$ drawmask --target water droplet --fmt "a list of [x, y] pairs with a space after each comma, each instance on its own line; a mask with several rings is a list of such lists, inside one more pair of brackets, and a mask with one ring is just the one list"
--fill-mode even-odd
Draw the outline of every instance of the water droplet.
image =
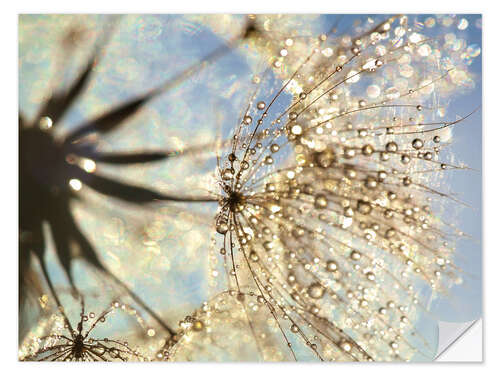
[[272, 192], [276, 191], [276, 185], [273, 183], [267, 183], [266, 186], [266, 191], [268, 192]]
[[196, 320], [193, 324], [192, 326], [193, 330], [198, 332], [203, 330], [204, 326], [203, 322], [202, 322], [198, 320]]
[[265, 250], [269, 251], [273, 249], [273, 243], [269, 241], [267, 241], [263, 243], [263, 245], [265, 249]]
[[344, 147], [344, 158], [349, 159], [350, 159], [354, 158], [356, 154], [356, 150], [353, 148], [346, 147], [345, 149]]
[[69, 185], [72, 190], [77, 191], [81, 190], [83, 185], [82, 186], [82, 182], [78, 179], [70, 179], [69, 181]]
[[43, 116], [45, 117], [40, 118], [39, 123], [39, 128], [42, 130], [47, 131], [51, 129], [53, 125], [53, 122], [51, 118], [47, 116]]
[[361, 258], [361, 254], [360, 253], [356, 251], [352, 251], [350, 255], [350, 257], [351, 259], [356, 261], [360, 259]]
[[401, 157], [401, 163], [403, 164], [407, 164], [409, 163], [411, 159], [409, 155], [405, 154], [404, 153]]
[[299, 125], [294, 125], [291, 129], [292, 134], [297, 135], [303, 134], [302, 133], [302, 127]]
[[324, 168], [328, 168], [335, 160], [335, 155], [332, 151], [328, 150], [323, 151], [315, 154], [316, 163], [321, 167]]
[[344, 342], [340, 345], [343, 350], [347, 352], [350, 352], [352, 348], [351, 344], [348, 342]]
[[351, 217], [354, 215], [354, 212], [352, 208], [350, 207], [345, 207], [343, 213], [343, 215], [350, 218]]
[[372, 155], [374, 151], [373, 145], [367, 144], [362, 147], [362, 151], [363, 155], [368, 156]]
[[315, 299], [319, 299], [323, 297], [325, 291], [322, 285], [318, 283], [314, 283], [310, 285], [307, 290], [307, 293], [309, 297]]
[[326, 269], [331, 272], [336, 271], [338, 268], [337, 263], [334, 261], [328, 261], [326, 265]]
[[369, 189], [374, 189], [378, 186], [378, 182], [377, 182], [376, 178], [372, 177], [373, 176], [368, 176], [365, 180], [365, 187], [367, 187]]
[[233, 175], [233, 171], [229, 168], [227, 168], [223, 171], [222, 175], [222, 179], [225, 180], [229, 180], [231, 179]]
[[391, 141], [386, 144], [386, 151], [389, 152], [397, 152], [398, 148], [398, 145], [394, 142]]
[[377, 173], [379, 181], [384, 181], [387, 177], [387, 172], [383, 171], [380, 171]]
[[358, 200], [357, 207], [358, 212], [362, 213], [360, 214], [366, 214], [364, 215], [370, 214], [370, 213], [372, 209], [371, 204], [367, 202], [362, 200]]
[[328, 204], [328, 201], [326, 196], [322, 194], [318, 194], [315, 198], [315, 200], [314, 204], [316, 208], [321, 209], [326, 208]]
[[227, 224], [223, 222], [224, 223], [219, 223], [216, 227], [216, 231], [221, 234], [226, 234], [229, 229], [228, 225]]
[[418, 138], [417, 138], [412, 141], [412, 145], [414, 149], [418, 149], [417, 150], [422, 148], [424, 144], [422, 140]]

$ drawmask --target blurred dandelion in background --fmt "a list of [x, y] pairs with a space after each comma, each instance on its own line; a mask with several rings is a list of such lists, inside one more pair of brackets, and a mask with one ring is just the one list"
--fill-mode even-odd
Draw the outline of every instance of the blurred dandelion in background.
[[[53, 314], [43, 325], [37, 326], [37, 333], [30, 333], [21, 346], [20, 355], [22, 360], [29, 361], [125, 361], [133, 360], [138, 361], [146, 360], [137, 349], [132, 349], [127, 341], [105, 337], [101, 338], [94, 337], [95, 333], [99, 326], [104, 324], [116, 311], [125, 311], [136, 317], [138, 323], [144, 322], [142, 318], [138, 316], [136, 310], [118, 301], [113, 301], [109, 307], [97, 315], [92, 311], [86, 312], [83, 296], [80, 301], [81, 308], [77, 325], [73, 326], [64, 309], [60, 308], [59, 315]], [[48, 332], [47, 336], [41, 333]], [[115, 330], [114, 334], [121, 332]]]
[[[481, 16], [474, 15], [349, 16], [333, 15], [126, 15], [109, 22], [109, 16], [26, 16], [20, 16], [20, 150], [21, 170], [20, 219], [20, 294], [38, 277], [31, 299], [20, 299], [20, 359], [249, 361], [431, 361], [437, 353], [437, 320], [465, 321], [480, 317], [480, 222], [463, 222], [464, 210], [480, 217], [480, 172], [480, 160], [470, 147], [481, 140], [480, 97]], [[122, 299], [137, 319], [115, 325], [101, 336], [83, 334], [83, 298], [92, 310]], [[71, 87], [47, 96], [46, 87], [56, 72], [56, 87]], [[80, 312], [76, 331], [65, 311]], [[69, 54], [72, 58], [62, 71], [58, 61]], [[106, 345], [101, 337], [117, 337], [113, 345]]]

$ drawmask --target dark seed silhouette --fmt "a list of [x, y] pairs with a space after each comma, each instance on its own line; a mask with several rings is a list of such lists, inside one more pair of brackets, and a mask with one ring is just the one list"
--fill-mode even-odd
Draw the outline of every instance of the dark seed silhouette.
[[[70, 211], [70, 202], [80, 198], [78, 191], [84, 185], [104, 195], [135, 204], [148, 204], [160, 201], [191, 202], [209, 202], [217, 200], [209, 196], [203, 197], [168, 195], [149, 188], [126, 183], [95, 173], [95, 163], [105, 163], [115, 165], [128, 165], [150, 163], [201, 151], [207, 146], [188, 148], [181, 153], [172, 151], [142, 151], [126, 153], [99, 153], [85, 137], [91, 134], [101, 135], [116, 130], [158, 95], [176, 86], [211, 62], [231, 51], [245, 36], [244, 32], [239, 36], [220, 47], [203, 59], [153, 90], [112, 108], [102, 115], [84, 122], [62, 139], [56, 138], [53, 132], [69, 109], [83, 93], [92, 76], [105, 42], [99, 43], [83, 70], [68, 90], [59, 89], [43, 104], [33, 122], [27, 123], [21, 111], [19, 115], [19, 183], [19, 306], [25, 300], [27, 292], [34, 286], [27, 274], [31, 271], [31, 255], [35, 256], [40, 263], [44, 277], [58, 305], [59, 299], [49, 276], [44, 258], [46, 247], [42, 226], [44, 222], [48, 224], [55, 243], [57, 257], [75, 293], [78, 289], [70, 271], [75, 255], [69, 249], [73, 243], [78, 249], [77, 254], [93, 267], [125, 289], [169, 334], [173, 334], [172, 329], [119, 279], [112, 274], [101, 262], [94, 248], [79, 228]], [[76, 162], [82, 157], [90, 160], [94, 170], [85, 170]]]

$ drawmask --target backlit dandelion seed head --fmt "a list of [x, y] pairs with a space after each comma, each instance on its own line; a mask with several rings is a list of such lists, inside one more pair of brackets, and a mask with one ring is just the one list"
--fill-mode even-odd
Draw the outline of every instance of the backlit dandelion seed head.
[[[282, 344], [288, 347], [288, 358], [297, 359], [296, 347], [306, 346], [316, 358], [327, 360], [408, 360], [417, 355], [432, 359], [435, 350], [419, 332], [416, 321], [425, 314], [431, 292], [445, 293], [459, 278], [460, 270], [453, 266], [454, 240], [459, 233], [436, 215], [445, 199], [454, 199], [439, 191], [439, 177], [444, 170], [462, 168], [440, 158], [442, 144], [450, 140], [450, 128], [465, 118], [447, 122], [440, 103], [470, 85], [471, 78], [460, 58], [452, 54], [444, 58], [449, 42], [427, 37], [408, 26], [408, 17], [392, 17], [377, 25], [371, 20], [356, 30], [358, 35], [336, 38], [329, 44], [327, 35], [318, 37], [312, 44], [294, 42], [285, 57], [294, 56], [285, 70], [281, 60], [270, 69], [285, 82], [276, 94], [265, 98], [256, 90], [234, 134], [232, 148], [221, 155], [218, 169], [220, 192], [219, 211], [215, 220], [215, 229], [219, 234], [214, 246], [220, 250], [229, 288], [244, 307], [255, 341], [259, 341], [258, 329], [267, 324], [267, 329], [282, 337]], [[262, 299], [269, 318], [265, 323], [250, 316], [251, 305]], [[289, 93], [293, 98], [285, 105], [279, 103]], [[441, 64], [443, 58], [448, 59], [446, 67]]]

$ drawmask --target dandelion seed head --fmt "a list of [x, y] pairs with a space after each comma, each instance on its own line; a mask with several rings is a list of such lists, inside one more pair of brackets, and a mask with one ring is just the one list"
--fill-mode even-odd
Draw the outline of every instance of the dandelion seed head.
[[[418, 32], [409, 32], [406, 18], [393, 17], [377, 27], [369, 23], [363, 31], [373, 29], [359, 37], [296, 39], [287, 49], [286, 59], [274, 74], [283, 79], [282, 92], [287, 92], [293, 98], [280, 108], [268, 107], [265, 116], [255, 114], [262, 122], [254, 121], [250, 127], [238, 127], [232, 149], [238, 151], [235, 160], [223, 161], [218, 170], [235, 169], [225, 181], [217, 219], [227, 227], [217, 239], [217, 247], [223, 247], [230, 289], [255, 294], [259, 313], [269, 315], [264, 321], [251, 319], [254, 328], [266, 331], [265, 339], [255, 341], [266, 345], [270, 336], [282, 339], [281, 355], [295, 358], [305, 347], [318, 358], [334, 360], [391, 360], [410, 359], [417, 353], [431, 356], [426, 339], [420, 335], [415, 323], [424, 308], [417, 293], [427, 287], [442, 291], [456, 283], [453, 268], [443, 270], [436, 262], [435, 240], [443, 235], [443, 224], [428, 207], [428, 199], [438, 205], [442, 197], [428, 192], [442, 168], [436, 151], [449, 130], [446, 122], [434, 123], [433, 95], [437, 93], [444, 98], [464, 89], [470, 76], [464, 63], [454, 55], [455, 76], [443, 69], [435, 57], [438, 50], [442, 59], [451, 40], [431, 41], [422, 33], [433, 23], [428, 20]], [[285, 131], [275, 134], [264, 131], [280, 119]], [[250, 242], [245, 237], [244, 227], [250, 227], [255, 235]], [[453, 245], [438, 250], [452, 259]], [[280, 94], [265, 100], [270, 103], [280, 99]], [[250, 152], [259, 143], [265, 145], [254, 153]], [[240, 168], [244, 160], [250, 168]]]

